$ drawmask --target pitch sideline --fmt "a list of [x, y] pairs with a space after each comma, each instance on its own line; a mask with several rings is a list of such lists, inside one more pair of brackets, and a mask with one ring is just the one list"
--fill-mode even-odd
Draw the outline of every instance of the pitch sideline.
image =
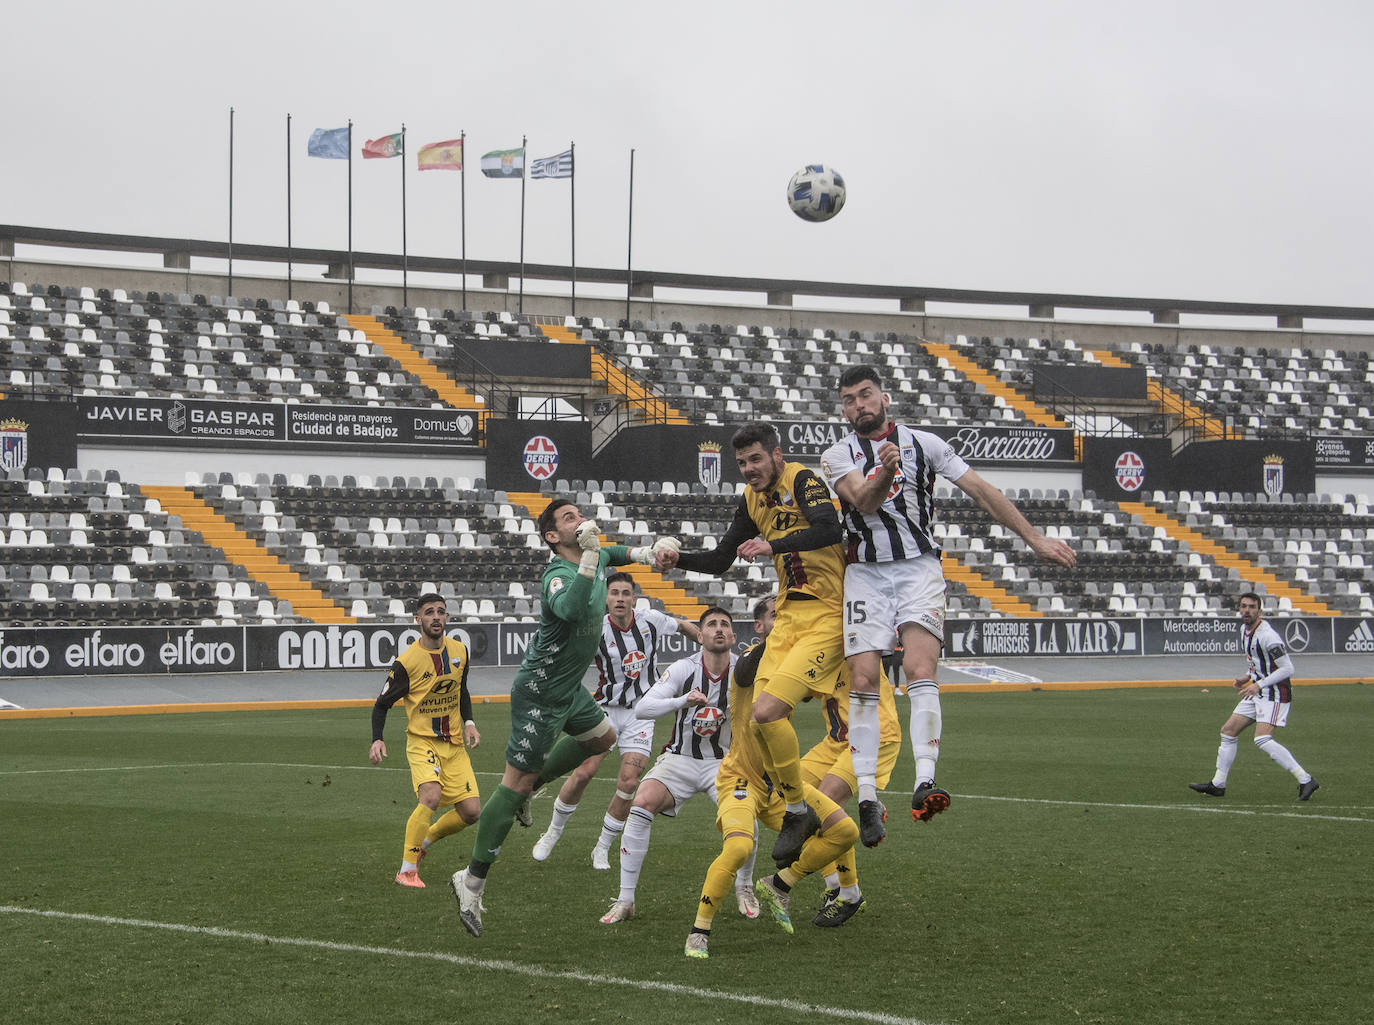
[[821, 1005], [756, 995], [749, 995], [681, 984], [637, 979], [586, 972], [551, 970], [511, 961], [464, 956], [435, 951], [417, 951], [297, 937], [285, 937], [214, 927], [0, 905], [0, 914], [30, 916], [119, 927], [165, 931], [259, 944], [264, 943], [349, 954], [358, 954], [437, 962], [464, 967], [504, 972], [539, 979], [620, 987], [713, 1001], [724, 1001], [790, 1012], [800, 1015], [846, 1021], [872, 1022], [878, 1025], [934, 1025], [921, 1019]]

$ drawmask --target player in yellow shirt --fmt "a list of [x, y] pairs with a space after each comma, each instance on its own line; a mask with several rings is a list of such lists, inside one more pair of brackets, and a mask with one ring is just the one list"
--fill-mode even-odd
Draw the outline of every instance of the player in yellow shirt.
[[[826, 731], [822, 738], [801, 760], [803, 779], [842, 807], [858, 791], [848, 727], [850, 678], [847, 666], [833, 694], [820, 695]], [[816, 926], [839, 927], [865, 905], [858, 883], [855, 848], [851, 848], [835, 862], [823, 868], [826, 888], [821, 909], [812, 921]], [[895, 702], [894, 689], [887, 677], [880, 672], [879, 714], [880, 738], [876, 776], [877, 788], [886, 787], [900, 752], [902, 733]], [[879, 814], [884, 821], [887, 813], [879, 801]]]
[[766, 423], [750, 423], [739, 429], [731, 439], [740, 473], [748, 486], [725, 535], [714, 550], [670, 555], [665, 564], [693, 571], [722, 575], [738, 559], [772, 556], [778, 576], [777, 620], [772, 639], [759, 664], [750, 726], [764, 755], [768, 772], [787, 806], [772, 856], [780, 866], [796, 861], [806, 837], [821, 827], [821, 817], [803, 799], [799, 744], [790, 717], [795, 706], [812, 692], [832, 692], [844, 661], [842, 620], [844, 565], [840, 521], [829, 489], [817, 474], [798, 463], [785, 461], [776, 430]]
[[[443, 597], [430, 591], [417, 598], [415, 616], [421, 636], [394, 660], [383, 691], [372, 708], [372, 742], [368, 757], [375, 766], [388, 754], [383, 735], [388, 710], [402, 699], [407, 714], [406, 751], [418, 804], [406, 823], [402, 865], [394, 880], [402, 886], [424, 888], [417, 867], [434, 841], [457, 832], [476, 821], [480, 813], [480, 797], [466, 748], [480, 744], [480, 735], [473, 720], [471, 698], [466, 686], [470, 659], [464, 643], [444, 634], [449, 615]], [[454, 807], [432, 823], [432, 815], [442, 804]]]
[[[708, 943], [714, 917], [728, 894], [737, 872], [753, 851], [758, 822], [774, 830], [782, 824], [785, 804], [771, 785], [757, 740], [747, 729], [758, 667], [777, 636], [776, 628], [767, 642], [756, 645], [738, 660], [731, 682], [729, 704], [733, 737], [716, 778], [718, 808], [717, 825], [722, 835], [722, 851], [709, 867], [699, 900], [696, 918], [685, 945], [686, 957], [709, 958]], [[799, 857], [772, 876], [755, 882], [756, 894], [785, 932], [793, 933], [789, 912], [790, 888], [802, 878], [829, 865], [853, 847], [859, 837], [858, 827], [839, 805], [809, 784], [801, 785], [804, 800], [819, 813], [820, 830], [805, 840]], [[767, 636], [771, 617], [775, 614], [771, 598], [755, 605], [755, 627], [760, 636]]]

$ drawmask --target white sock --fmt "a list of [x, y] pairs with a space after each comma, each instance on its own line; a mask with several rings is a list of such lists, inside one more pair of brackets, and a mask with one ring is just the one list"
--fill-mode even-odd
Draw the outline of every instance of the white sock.
[[403, 861], [400, 872], [404, 873], [418, 870], [417, 863], [410, 861]]
[[619, 900], [633, 904], [639, 878], [648, 849], [653, 815], [645, 809], [632, 807], [623, 831], [621, 842], [620, 871], [621, 878]]
[[908, 685], [908, 695], [911, 700], [910, 736], [916, 761], [916, 786], [935, 780], [935, 765], [938, 760], [942, 723], [938, 686], [932, 679], [911, 681]]
[[849, 706], [849, 739], [858, 795], [860, 802], [876, 800], [876, 772], [880, 739], [879, 710], [879, 695], [851, 691]]
[[832, 872], [824, 877], [824, 884], [826, 889], [838, 890], [841, 888], [838, 872]]
[[1296, 760], [1290, 752], [1271, 735], [1255, 737], [1255, 744], [1262, 750], [1277, 764], [1286, 771], [1293, 775], [1299, 782], [1305, 782], [1311, 778]]
[[746, 862], [737, 870], [736, 887], [744, 887], [752, 889], [755, 866], [758, 849], [758, 824], [756, 820], [754, 827], [754, 843]]
[[841, 887], [838, 894], [839, 898], [850, 903], [855, 903], [860, 899], [861, 895], [860, 889], [857, 884], [852, 886]]
[[578, 804], [568, 805], [556, 797], [554, 803], [554, 811], [547, 832], [555, 836], [560, 836], [564, 829], [570, 816], [577, 810]]
[[608, 812], [603, 819], [603, 827], [596, 846], [608, 851], [615, 846], [627, 823], [611, 816]]
[[1224, 788], [1231, 768], [1235, 760], [1238, 748], [1238, 739], [1223, 734], [1218, 750], [1215, 775], [1212, 781], [1216, 787]]

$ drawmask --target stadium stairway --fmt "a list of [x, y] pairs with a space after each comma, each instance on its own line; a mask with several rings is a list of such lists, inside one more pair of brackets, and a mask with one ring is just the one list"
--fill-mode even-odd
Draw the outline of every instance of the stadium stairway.
[[997, 613], [1015, 618], [1043, 618], [1043, 613], [1027, 603], [1011, 594], [983, 575], [952, 556], [942, 555], [941, 560], [945, 579], [961, 583], [969, 594], [986, 600]]
[[1116, 504], [1124, 513], [1137, 516], [1148, 526], [1164, 529], [1175, 541], [1187, 543], [1195, 553], [1208, 557], [1224, 568], [1237, 570], [1243, 579], [1254, 585], [1263, 585], [1267, 593], [1275, 598], [1288, 598], [1295, 610], [1313, 616], [1335, 617], [1340, 615], [1320, 600], [1312, 597], [1263, 568], [1239, 556], [1171, 516], [1145, 503], [1120, 501]]
[[[1147, 382], [1147, 394], [1150, 401], [1155, 402], [1163, 413], [1176, 415], [1189, 422], [1198, 426], [1200, 440], [1211, 440], [1240, 437], [1234, 430], [1228, 435], [1221, 421], [1207, 413], [1164, 385], [1160, 379], [1151, 376]], [[1121, 358], [1114, 353], [1104, 350], [1085, 350], [1104, 366], [1115, 368], [1132, 368], [1138, 365]]]
[[454, 408], [472, 410], [477, 414], [479, 424], [484, 422], [487, 408], [475, 395], [458, 385], [375, 317], [368, 315], [346, 315], [342, 318], [355, 330], [360, 331], [390, 358], [437, 395], [443, 402]]
[[[685, 594], [676, 584], [664, 578], [650, 567], [639, 564], [631, 564], [621, 568], [634, 578], [643, 597], [660, 600], [666, 612], [688, 619], [694, 623], [707, 608]], [[537, 520], [554, 496], [546, 495], [536, 492], [507, 492], [507, 499], [513, 505], [520, 505], [527, 509], [531, 519]]]
[[999, 397], [1010, 406], [1019, 411], [1032, 423], [1045, 428], [1068, 428], [1069, 424], [1042, 407], [970, 359], [962, 355], [952, 346], [922, 339], [920, 344], [933, 356], [944, 359], [949, 366], [993, 396]]
[[157, 500], [165, 512], [179, 516], [184, 529], [200, 532], [209, 546], [220, 548], [228, 560], [243, 567], [251, 577], [265, 585], [276, 599], [290, 601], [294, 614], [321, 623], [356, 623], [355, 619], [347, 614], [297, 573], [240, 528], [184, 487], [143, 485], [141, 489], [146, 496]]
[[[606, 359], [602, 354], [591, 348], [591, 368], [593, 378], [604, 382], [609, 393], [623, 394], [630, 405], [640, 410], [651, 421], [659, 419], [653, 411], [655, 407], [666, 407], [666, 424], [685, 425], [690, 422], [685, 415], [654, 395], [640, 383], [629, 376], [622, 367]], [[588, 345], [572, 329], [561, 326], [540, 324], [539, 329], [551, 340], [566, 344]]]

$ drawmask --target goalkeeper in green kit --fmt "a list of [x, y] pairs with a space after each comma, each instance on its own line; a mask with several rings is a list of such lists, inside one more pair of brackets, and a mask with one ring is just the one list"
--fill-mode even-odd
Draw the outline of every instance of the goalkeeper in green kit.
[[488, 874], [514, 821], [534, 790], [566, 774], [591, 755], [609, 750], [617, 738], [613, 727], [582, 682], [601, 641], [606, 598], [605, 567], [638, 562], [661, 568], [660, 552], [679, 549], [676, 538], [659, 538], [652, 547], [600, 546], [598, 527], [567, 499], [554, 499], [539, 516], [537, 529], [554, 554], [541, 580], [541, 621], [511, 686], [511, 730], [502, 780], [481, 811], [476, 827], [475, 845], [469, 866], [453, 875], [450, 885], [457, 899], [461, 923], [474, 936], [482, 935], [482, 897]]

